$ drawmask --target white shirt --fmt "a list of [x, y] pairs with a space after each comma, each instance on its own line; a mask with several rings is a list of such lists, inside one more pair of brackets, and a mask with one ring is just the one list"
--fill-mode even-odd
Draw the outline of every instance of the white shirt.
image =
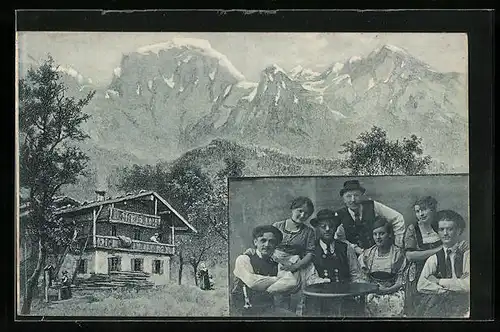
[[[387, 219], [392, 225], [395, 238], [394, 244], [399, 247], [403, 247], [403, 240], [405, 229], [405, 224], [403, 215], [395, 210], [390, 208], [379, 202], [373, 200], [374, 204], [374, 212], [376, 216], [381, 216]], [[349, 243], [345, 237], [345, 231], [342, 225], [340, 225], [337, 230], [335, 234], [335, 239], [336, 239], [349, 244], [350, 246], [354, 247], [357, 245]], [[355, 219], [355, 212], [349, 208], [347, 209], [353, 220]], [[359, 218], [362, 219], [363, 212], [362, 209], [363, 206], [361, 204], [359, 212]]]
[[[253, 290], [260, 291], [266, 291], [270, 293], [286, 292], [296, 287], [297, 282], [292, 273], [288, 271], [278, 271], [278, 276], [267, 276], [259, 275], [255, 273], [251, 264], [250, 257], [246, 255], [241, 255], [236, 258], [235, 267], [233, 273], [238, 278], [248, 287]], [[257, 249], [256, 254], [261, 258], [263, 257]]]
[[[437, 282], [427, 279], [431, 276], [435, 275], [437, 271], [437, 254], [430, 256], [426, 261], [417, 284], [417, 290], [422, 293], [429, 294], [441, 294], [447, 291], [466, 293], [470, 292], [470, 250], [465, 251], [463, 258], [463, 274], [461, 278], [457, 278], [454, 265], [455, 251], [458, 244], [456, 244], [451, 248], [452, 252], [450, 256], [452, 267], [452, 278], [448, 278], [438, 279]], [[445, 253], [445, 260], [447, 257], [447, 248], [443, 246]]]

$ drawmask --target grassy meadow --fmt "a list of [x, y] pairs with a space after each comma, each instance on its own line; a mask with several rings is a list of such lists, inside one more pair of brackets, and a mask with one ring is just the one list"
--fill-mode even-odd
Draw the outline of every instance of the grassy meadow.
[[47, 303], [37, 298], [32, 305], [31, 315], [42, 316], [150, 316], [154, 317], [169, 316], [197, 316], [201, 317], [218, 316], [229, 316], [227, 277], [227, 265], [220, 265], [211, 268], [210, 272], [214, 275], [214, 290], [204, 291], [194, 285], [193, 279], [189, 277], [191, 271], [188, 266], [183, 281], [183, 285], [177, 285], [175, 276], [173, 276], [172, 283], [164, 286], [158, 286], [152, 289], [141, 290], [129, 289], [105, 290], [74, 290], [72, 299]]

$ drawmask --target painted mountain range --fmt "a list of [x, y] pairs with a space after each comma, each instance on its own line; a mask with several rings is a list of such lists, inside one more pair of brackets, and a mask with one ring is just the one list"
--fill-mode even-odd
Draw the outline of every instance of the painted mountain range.
[[255, 146], [272, 149], [297, 157], [335, 159], [343, 143], [355, 138], [375, 124], [385, 129], [392, 140], [413, 134], [423, 138], [424, 153], [429, 154], [436, 161], [445, 163], [453, 171], [468, 172], [467, 133], [467, 77], [460, 73], [439, 73], [401, 48], [389, 45], [378, 48], [365, 57], [354, 56], [344, 62], [332, 63], [325, 71], [317, 72], [299, 66], [287, 72], [276, 64], [262, 69], [259, 82], [249, 82], [225, 56], [212, 48], [208, 41], [195, 39], [173, 39], [165, 43], [143, 47], [122, 57], [120, 66], [114, 69], [109, 87], [99, 87], [73, 69], [62, 69], [70, 93], [81, 94], [93, 88], [98, 91], [86, 111], [92, 115], [85, 127], [92, 138], [88, 143], [88, 151], [99, 151], [103, 163], [108, 162], [111, 155], [114, 164], [166, 161], [178, 158], [187, 151], [205, 146], [215, 139], [227, 140], [242, 146]]

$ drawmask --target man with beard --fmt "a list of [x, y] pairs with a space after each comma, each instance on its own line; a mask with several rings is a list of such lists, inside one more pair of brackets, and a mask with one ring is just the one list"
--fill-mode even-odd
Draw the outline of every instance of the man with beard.
[[374, 242], [371, 229], [376, 216], [382, 217], [388, 220], [391, 225], [394, 232], [396, 246], [402, 247], [405, 224], [403, 215], [379, 202], [364, 198], [365, 190], [360, 184], [358, 180], [347, 180], [340, 191], [340, 195], [344, 201], [345, 207], [336, 211], [341, 221], [341, 226], [338, 227], [335, 238], [349, 244], [355, 251], [358, 256], [365, 250], [373, 246]]
[[275, 295], [286, 294], [294, 290], [297, 286], [296, 280], [293, 276], [292, 272], [281, 270], [281, 267], [272, 258], [273, 253], [283, 237], [282, 233], [276, 228], [270, 225], [256, 227], [252, 232], [255, 249], [255, 253], [246, 253], [237, 257], [235, 264], [234, 272], [235, 279], [234, 286], [231, 292], [231, 316], [275, 316], [279, 317], [295, 315], [291, 312], [275, 304]]

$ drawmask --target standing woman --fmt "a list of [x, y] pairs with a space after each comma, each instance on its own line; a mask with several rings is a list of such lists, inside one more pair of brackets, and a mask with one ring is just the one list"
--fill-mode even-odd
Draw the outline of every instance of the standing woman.
[[421, 296], [417, 291], [417, 283], [427, 258], [435, 254], [442, 249], [442, 243], [436, 231], [435, 219], [437, 208], [437, 200], [430, 196], [426, 196], [417, 200], [414, 204], [414, 210], [416, 217], [416, 222], [409, 225], [406, 230], [404, 238], [404, 248], [406, 252], [406, 257], [409, 262], [408, 278], [406, 286], [406, 298], [405, 311], [407, 316], [420, 316], [420, 311]]
[[368, 294], [366, 298], [366, 311], [369, 317], [402, 317], [404, 313], [405, 294], [404, 289], [404, 284], [406, 280], [406, 258], [403, 249], [394, 245], [394, 233], [391, 225], [388, 220], [380, 216], [376, 216], [372, 228], [372, 233], [375, 245], [364, 251], [359, 257], [361, 268], [365, 275], [366, 281], [377, 284], [380, 287], [376, 293]]

